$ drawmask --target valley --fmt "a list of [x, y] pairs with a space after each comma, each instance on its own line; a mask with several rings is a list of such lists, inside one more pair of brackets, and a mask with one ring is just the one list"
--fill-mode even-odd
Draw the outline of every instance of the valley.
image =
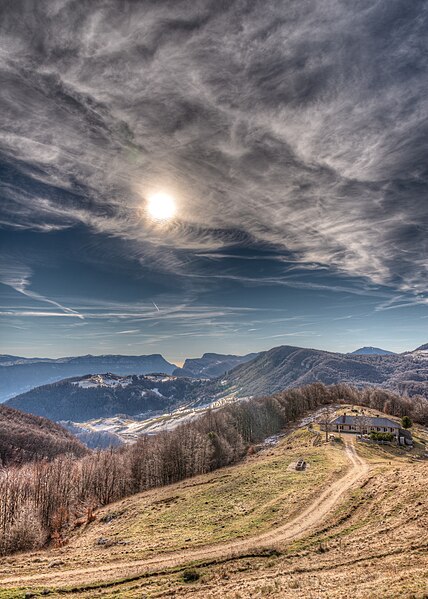
[[[282, 345], [244, 361], [215, 378], [183, 377], [180, 373], [118, 374], [109, 372], [83, 375], [36, 388], [8, 401], [1, 409], [25, 427], [37, 425], [47, 432], [46, 461], [31, 464], [42, 455], [28, 453], [19, 428], [11, 447], [22, 447], [23, 465], [10, 480], [7, 470], [0, 479], [4, 498], [3, 525], [7, 533], [0, 549], [4, 554], [0, 572], [0, 599], [71, 595], [134, 599], [144, 596], [209, 597], [310, 597], [315, 584], [317, 598], [345, 598], [338, 576], [355, 581], [369, 562], [378, 597], [390, 598], [390, 585], [417, 593], [425, 586], [426, 551], [424, 477], [428, 474], [426, 458], [428, 404], [425, 393], [428, 362], [424, 348], [405, 354], [342, 355]], [[357, 404], [366, 415], [409, 416], [415, 420], [413, 448], [357, 442], [353, 435], [340, 434], [327, 443], [322, 428], [324, 420], [347, 410], [355, 413]], [[421, 395], [399, 395], [393, 392], [405, 378], [408, 390], [421, 390]], [[374, 589], [363, 584], [354, 591], [354, 596], [363, 599]], [[218, 369], [218, 356], [209, 353], [197, 367], [205, 368], [209, 359]], [[308, 465], [303, 472], [294, 468], [300, 459]], [[405, 489], [409, 499], [405, 507], [400, 489]], [[397, 527], [404, 527], [403, 535], [393, 536]], [[109, 450], [92, 452], [82, 445]], [[7, 514], [16, 511], [16, 521]], [[40, 475], [46, 486], [39, 488]]]
[[257, 357], [258, 353], [251, 353], [243, 356], [218, 354], [214, 353], [205, 353], [199, 358], [187, 358], [184, 363], [182, 368], [177, 368], [172, 374], [179, 376], [214, 379], [222, 375], [240, 364], [248, 362]]
[[[138, 415], [138, 419], [125, 416], [114, 416], [107, 418], [98, 418], [78, 423], [59, 421], [63, 426], [79, 435], [79, 430], [92, 434], [103, 434], [115, 435], [121, 441], [127, 443], [135, 441], [142, 435], [159, 433], [159, 432], [171, 430], [178, 426], [194, 419], [212, 409], [216, 409], [238, 401], [236, 397], [232, 395], [206, 403], [195, 400], [167, 412], [154, 412]], [[101, 442], [98, 446], [102, 447]]]

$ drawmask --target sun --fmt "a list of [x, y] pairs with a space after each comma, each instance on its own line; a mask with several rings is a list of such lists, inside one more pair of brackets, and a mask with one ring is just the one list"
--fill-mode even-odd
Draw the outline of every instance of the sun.
[[147, 202], [147, 210], [151, 217], [157, 220], [162, 221], [166, 221], [172, 219], [175, 215], [177, 210], [175, 201], [173, 197], [168, 194], [164, 192], [158, 192], [148, 197]]

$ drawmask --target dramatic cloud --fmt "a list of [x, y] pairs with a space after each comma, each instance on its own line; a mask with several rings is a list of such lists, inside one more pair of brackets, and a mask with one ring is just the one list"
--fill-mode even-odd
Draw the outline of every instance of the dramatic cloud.
[[[428, 261], [427, 234], [428, 94], [427, 51], [428, 1], [387, 0], [351, 2], [346, 0], [198, 1], [111, 1], [53, 0], [46, 2], [3, 2], [0, 17], [1, 221], [8, 226], [49, 232], [82, 224], [101, 234], [126, 239], [140, 260], [155, 260], [159, 269], [185, 269], [193, 255], [239, 244], [264, 243], [298, 263], [321, 266], [414, 293], [426, 292]], [[177, 197], [179, 218], [169, 225], [150, 224], [141, 208], [145, 195], [162, 188]]]

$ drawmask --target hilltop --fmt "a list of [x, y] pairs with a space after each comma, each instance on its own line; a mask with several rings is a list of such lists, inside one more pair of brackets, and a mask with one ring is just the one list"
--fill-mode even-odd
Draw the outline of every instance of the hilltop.
[[396, 353], [394, 352], [375, 347], [370, 346], [366, 346], [361, 348], [360, 348], [352, 352], [350, 352], [350, 355], [393, 355]]

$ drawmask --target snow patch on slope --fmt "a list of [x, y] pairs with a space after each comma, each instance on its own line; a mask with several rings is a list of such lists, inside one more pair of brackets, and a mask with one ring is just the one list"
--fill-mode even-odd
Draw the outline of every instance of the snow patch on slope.
[[132, 382], [132, 377], [120, 377], [120, 376], [105, 374], [107, 375], [96, 374], [98, 375], [93, 375], [82, 380], [72, 382], [72, 384], [84, 389], [99, 387], [109, 387], [113, 388], [119, 386], [124, 387], [128, 385]]
[[75, 425], [90, 431], [102, 432], [101, 431], [117, 434], [125, 443], [133, 442], [142, 435], [150, 435], [165, 431], [171, 430], [184, 423], [192, 420], [198, 417], [204, 413], [209, 409], [217, 409], [227, 404], [239, 401], [246, 401], [250, 397], [236, 398], [234, 394], [229, 396], [201, 406], [189, 405], [182, 406], [170, 413], [162, 412], [154, 414], [147, 418], [142, 413], [141, 418], [136, 417], [132, 418], [118, 416], [96, 419], [80, 423], [74, 423]]

